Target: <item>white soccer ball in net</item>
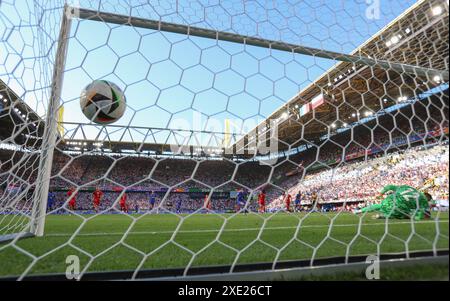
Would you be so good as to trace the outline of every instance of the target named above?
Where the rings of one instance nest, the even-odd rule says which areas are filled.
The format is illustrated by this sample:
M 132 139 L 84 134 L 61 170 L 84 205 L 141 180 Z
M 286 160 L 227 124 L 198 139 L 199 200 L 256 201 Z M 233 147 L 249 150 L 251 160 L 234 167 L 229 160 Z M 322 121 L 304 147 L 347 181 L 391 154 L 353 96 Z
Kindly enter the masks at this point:
M 111 82 L 103 80 L 96 80 L 87 86 L 81 93 L 80 102 L 81 109 L 84 115 L 91 121 L 98 124 L 110 124 L 116 122 L 124 115 L 126 108 L 126 99 L 122 90 L 115 84 Z

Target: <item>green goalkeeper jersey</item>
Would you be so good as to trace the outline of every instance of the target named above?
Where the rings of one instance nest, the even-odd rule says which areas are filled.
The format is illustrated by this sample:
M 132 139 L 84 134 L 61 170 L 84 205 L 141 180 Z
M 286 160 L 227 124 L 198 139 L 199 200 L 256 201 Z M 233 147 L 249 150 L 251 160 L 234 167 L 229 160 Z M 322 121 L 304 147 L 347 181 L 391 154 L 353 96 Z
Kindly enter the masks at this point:
M 412 187 L 405 185 L 398 186 L 396 185 L 386 185 L 381 192 L 381 194 L 389 193 L 379 204 L 375 204 L 364 208 L 360 211 L 365 212 L 378 211 L 382 213 L 385 218 L 396 218 L 398 219 L 414 217 L 414 219 L 419 220 L 423 219 L 425 217 L 429 207 L 428 201 L 426 197 L 423 193 Z

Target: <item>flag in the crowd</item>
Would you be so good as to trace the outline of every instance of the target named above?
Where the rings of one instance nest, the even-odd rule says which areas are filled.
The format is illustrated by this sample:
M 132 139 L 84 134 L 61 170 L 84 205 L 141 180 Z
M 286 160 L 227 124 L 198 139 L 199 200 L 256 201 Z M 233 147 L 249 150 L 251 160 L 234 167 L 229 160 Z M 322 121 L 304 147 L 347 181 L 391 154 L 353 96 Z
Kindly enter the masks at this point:
M 313 110 L 320 106 L 325 102 L 323 94 L 320 94 L 318 95 L 312 99 L 311 104 L 311 109 Z
M 302 116 L 303 116 L 310 112 L 310 103 L 307 103 L 305 104 L 301 107 L 299 111 L 301 117 Z
M 58 122 L 57 120 L 58 126 L 58 131 L 60 135 L 61 138 L 64 139 L 64 128 L 63 124 L 64 110 L 64 106 L 61 106 L 58 111 Z

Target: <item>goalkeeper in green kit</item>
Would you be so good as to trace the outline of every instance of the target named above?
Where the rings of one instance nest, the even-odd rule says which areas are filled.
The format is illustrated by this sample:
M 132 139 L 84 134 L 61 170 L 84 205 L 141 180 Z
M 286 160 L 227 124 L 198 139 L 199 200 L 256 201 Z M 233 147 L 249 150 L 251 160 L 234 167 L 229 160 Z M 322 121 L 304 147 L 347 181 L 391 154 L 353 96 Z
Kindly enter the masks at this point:
M 404 185 L 396 186 L 398 185 L 387 185 L 382 189 L 381 194 L 387 196 L 378 204 L 376 204 L 354 211 L 354 213 L 361 213 L 377 211 L 382 215 L 377 217 L 382 218 L 391 218 L 400 219 L 413 218 L 416 220 L 420 220 L 430 217 L 430 205 L 432 200 L 431 195 L 420 191 L 410 186 Z

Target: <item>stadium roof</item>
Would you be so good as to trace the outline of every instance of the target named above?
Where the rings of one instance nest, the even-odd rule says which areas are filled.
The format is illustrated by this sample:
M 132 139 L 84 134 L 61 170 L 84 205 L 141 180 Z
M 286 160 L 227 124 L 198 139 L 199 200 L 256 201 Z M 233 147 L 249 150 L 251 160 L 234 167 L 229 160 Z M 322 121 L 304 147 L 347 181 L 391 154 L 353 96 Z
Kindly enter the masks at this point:
M 38 142 L 33 137 L 37 137 L 42 135 L 44 127 L 43 126 L 44 123 L 40 116 L 21 99 L 13 90 L 9 88 L 7 84 L 0 79 L 0 139 L 11 143 L 15 143 L 20 145 L 24 145 L 26 140 L 28 145 Z M 11 137 L 11 133 L 15 133 L 14 137 L 14 141 L 7 141 Z M 25 135 L 29 135 L 26 138 Z
M 294 148 L 300 144 L 305 143 L 304 139 L 311 141 L 326 134 L 387 108 L 431 90 L 444 82 L 448 82 L 448 38 L 449 30 L 448 17 L 449 13 L 448 8 L 444 1 L 436 0 L 418 2 L 359 47 L 352 52 L 353 55 L 441 70 L 446 74 L 446 78 L 429 76 L 428 78 L 390 70 L 345 62 L 340 62 L 326 72 L 276 111 L 265 121 L 242 138 L 232 147 L 248 149 L 251 143 L 258 143 L 259 135 L 264 135 L 270 126 L 270 120 L 278 121 L 278 139 L 286 143 L 279 142 L 279 150 L 288 149 L 290 144 Z M 300 108 L 322 94 L 326 102 L 312 112 L 300 116 Z

